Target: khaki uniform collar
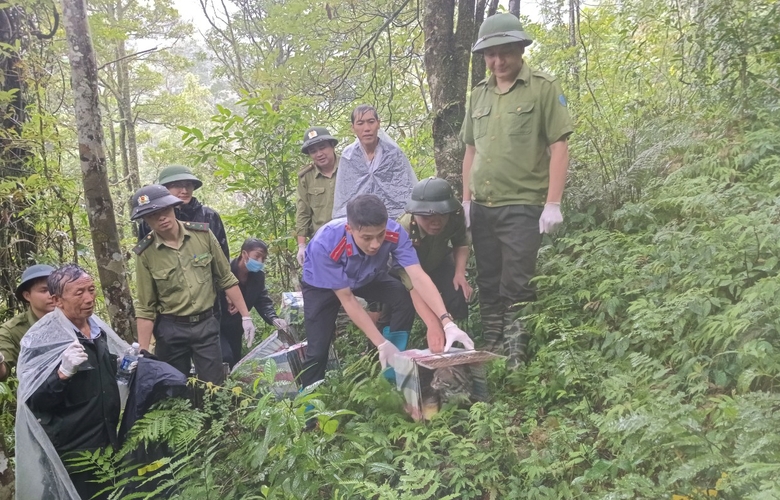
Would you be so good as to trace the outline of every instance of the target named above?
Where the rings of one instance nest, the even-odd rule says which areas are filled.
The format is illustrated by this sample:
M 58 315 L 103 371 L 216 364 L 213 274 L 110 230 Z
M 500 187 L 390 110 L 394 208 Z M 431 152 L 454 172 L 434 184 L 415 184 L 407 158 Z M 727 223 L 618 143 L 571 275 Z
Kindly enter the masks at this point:
M 31 306 L 29 305 L 28 304 L 26 316 L 28 321 L 28 324 L 32 326 L 34 324 L 39 320 L 33 311 Z
M 191 234 L 189 230 L 187 230 L 181 221 L 177 220 L 177 223 L 179 227 L 179 237 L 177 241 L 180 247 L 183 242 L 185 237 L 189 238 Z M 160 246 L 164 245 L 164 241 L 159 236 L 156 232 L 153 232 L 154 236 L 154 242 L 155 248 L 160 248 Z
M 531 70 L 528 64 L 523 59 L 523 63 L 519 72 L 516 78 L 515 83 L 511 86 L 507 92 L 511 91 L 515 86 L 517 82 L 521 82 L 527 87 L 532 76 Z M 496 83 L 496 79 L 494 75 L 491 75 L 487 81 L 487 85 L 489 89 L 496 93 L 500 93 L 498 90 Z
M 336 155 L 335 161 L 335 165 L 330 177 L 324 175 L 316 164 L 312 163 L 312 165 L 314 168 L 316 172 L 315 177 L 320 177 L 331 178 L 337 173 L 340 157 L 339 155 Z

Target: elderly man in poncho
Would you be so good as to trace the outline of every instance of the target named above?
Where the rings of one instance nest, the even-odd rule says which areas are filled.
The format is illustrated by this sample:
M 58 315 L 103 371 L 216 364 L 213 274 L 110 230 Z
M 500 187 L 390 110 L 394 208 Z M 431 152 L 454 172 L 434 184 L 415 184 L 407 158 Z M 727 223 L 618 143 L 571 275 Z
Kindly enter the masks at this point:
M 116 380 L 117 356 L 129 347 L 110 327 L 93 314 L 96 291 L 93 279 L 80 267 L 70 264 L 53 272 L 48 279 L 49 290 L 54 299 L 56 308 L 36 322 L 22 340 L 18 367 L 19 387 L 16 428 L 16 452 L 17 460 L 16 493 L 18 499 L 38 498 L 69 500 L 92 498 L 107 498 L 108 492 L 97 495 L 107 485 L 95 483 L 91 472 L 82 471 L 69 464 L 68 458 L 77 457 L 79 453 L 117 445 L 117 431 L 121 402 Z
M 380 128 L 380 122 L 376 109 L 369 105 L 360 105 L 354 109 L 351 116 L 352 128 L 357 140 L 345 148 L 340 158 L 334 196 L 333 219 L 346 217 L 346 204 L 360 194 L 372 194 L 378 196 L 386 207 L 390 218 L 395 219 L 404 214 L 405 203 L 418 180 L 407 157 L 397 144 L 385 133 Z

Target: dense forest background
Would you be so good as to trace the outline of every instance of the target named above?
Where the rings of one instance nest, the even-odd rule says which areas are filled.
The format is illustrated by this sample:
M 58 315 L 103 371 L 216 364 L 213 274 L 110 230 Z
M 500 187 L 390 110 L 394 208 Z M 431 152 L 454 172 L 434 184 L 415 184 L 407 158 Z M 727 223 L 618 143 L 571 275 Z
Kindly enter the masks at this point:
M 526 58 L 530 65 L 559 76 L 576 124 L 562 230 L 543 244 L 537 282 L 541 298 L 523 311 L 533 334 L 531 362 L 512 373 L 498 361 L 489 369 L 493 401 L 464 409 L 448 408 L 427 424 L 411 423 L 374 364 L 359 354 L 363 346 L 354 332 L 337 339 L 345 369 L 315 394 L 292 402 L 276 402 L 263 392 L 263 380 L 251 392 L 234 388 L 214 390 L 215 403 L 204 410 L 161 408 L 139 425 L 134 442 L 166 442 L 173 454 L 144 473 L 124 477 L 116 455 L 90 457 L 118 498 L 132 498 L 137 484 L 153 476 L 168 498 L 475 498 L 686 498 L 780 499 L 780 226 L 780 4 L 773 0 L 631 0 L 585 4 L 575 0 L 540 0 L 536 21 L 520 16 L 536 41 Z M 223 214 L 234 255 L 244 237 L 257 235 L 272 244 L 267 274 L 272 295 L 294 288 L 297 272 L 293 239 L 296 172 L 308 162 L 298 148 L 309 124 L 327 125 L 344 146 L 352 141 L 348 112 L 364 101 L 377 107 L 385 129 L 403 147 L 419 177 L 436 173 L 459 186 L 460 145 L 455 140 L 469 86 L 484 77 L 484 64 L 468 55 L 482 18 L 506 7 L 493 0 L 192 1 L 187 8 L 203 10 L 209 25 L 204 31 L 185 21 L 169 0 L 89 0 L 89 24 L 97 57 L 106 178 L 114 208 L 116 241 L 124 252 L 124 269 L 113 268 L 132 289 L 134 229 L 128 220 L 128 197 L 170 163 L 190 164 L 206 183 L 195 195 Z M 102 276 L 95 244 L 98 233 L 85 193 L 61 4 L 40 0 L 0 2 L 0 221 L 0 316 L 5 319 L 20 309 L 12 293 L 22 269 L 33 262 L 57 264 L 74 261 Z M 13 383 L 1 385 L 0 487 L 10 490 L 14 396 Z M 305 404 L 318 408 L 321 430 L 301 434 Z M 102 310 L 116 322 L 133 312 L 104 302 Z M 473 310 L 468 329 L 479 337 L 478 311 Z

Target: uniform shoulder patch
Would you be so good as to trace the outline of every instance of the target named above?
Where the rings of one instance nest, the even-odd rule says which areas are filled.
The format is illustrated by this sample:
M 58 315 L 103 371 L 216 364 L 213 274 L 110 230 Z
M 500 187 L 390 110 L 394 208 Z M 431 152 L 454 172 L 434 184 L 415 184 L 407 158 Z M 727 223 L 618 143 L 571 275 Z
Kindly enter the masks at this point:
M 153 242 L 153 237 L 152 233 L 150 233 L 145 237 L 133 248 L 133 252 L 137 255 L 141 255 L 145 249 L 146 250 Z
M 312 171 L 315 167 L 313 163 L 307 166 L 298 172 L 297 176 L 300 178 L 304 177 L 308 172 Z
M 346 249 L 348 245 L 346 236 L 344 236 L 339 242 L 330 254 L 330 258 L 334 261 L 338 261 Z M 351 248 L 350 253 L 351 255 Z
M 532 73 L 533 76 L 542 78 L 550 82 L 553 82 L 557 80 L 557 77 L 554 76 L 542 71 L 534 70 Z
M 398 232 L 390 231 L 386 231 L 385 236 L 385 240 L 395 244 L 397 244 L 399 240 L 399 234 Z
M 413 246 L 417 247 L 420 245 L 421 241 L 420 235 L 419 228 L 416 222 L 412 216 L 409 226 L 410 226 L 408 231 Z
M 209 230 L 209 224 L 204 222 L 184 222 L 183 224 L 186 229 L 198 231 L 202 231 L 204 232 Z

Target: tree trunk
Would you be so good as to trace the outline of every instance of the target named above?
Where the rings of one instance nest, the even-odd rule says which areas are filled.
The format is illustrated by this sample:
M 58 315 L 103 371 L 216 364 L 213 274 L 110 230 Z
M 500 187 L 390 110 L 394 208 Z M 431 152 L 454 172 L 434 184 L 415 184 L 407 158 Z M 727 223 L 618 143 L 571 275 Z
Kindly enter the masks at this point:
M 25 12 L 20 6 L 0 6 L 0 92 L 9 93 L 7 100 L 0 108 L 0 180 L 22 178 L 31 174 L 26 162 L 30 153 L 27 141 L 21 140 L 23 123 L 27 120 L 26 107 L 26 85 L 22 72 L 27 70 L 22 60 L 22 52 L 28 43 L 22 39 L 22 30 L 25 25 Z M 19 184 L 13 196 L 0 201 L 0 254 L 0 296 L 6 304 L 9 314 L 21 308 L 13 293 L 23 269 L 33 263 L 36 233 L 32 214 L 18 216 L 23 211 L 29 209 L 30 201 Z M 4 475 L 0 480 L 0 487 L 5 479 Z
M 117 101 L 118 106 L 120 109 L 126 135 L 126 142 L 128 163 L 129 183 L 130 191 L 133 192 L 137 190 L 141 187 L 140 181 L 135 123 L 130 92 L 128 60 L 124 40 L 119 40 L 117 50 L 117 71 L 119 90 L 119 95 Z
M 510 13 L 519 18 L 520 14 L 520 0 L 509 0 L 508 8 L 509 12 Z
M 63 18 L 68 46 L 71 71 L 71 84 L 75 95 L 74 108 L 78 133 L 79 151 L 88 216 L 101 286 L 105 299 L 112 326 L 124 339 L 131 340 L 135 337 L 135 319 L 133 303 L 126 277 L 124 258 L 119 242 L 113 203 L 109 189 L 103 141 L 103 133 L 99 108 L 97 66 L 88 26 L 85 0 L 63 0 Z
M 434 157 L 438 176 L 447 180 L 458 194 L 462 193 L 462 176 L 461 167 L 464 149 L 458 137 L 464 116 L 468 83 L 470 50 L 474 35 L 475 23 L 475 0 L 460 0 L 457 4 L 457 28 L 455 24 L 456 16 L 455 12 L 456 4 L 455 0 L 427 0 L 425 4 L 423 27 L 425 38 L 425 54 L 424 59 L 431 98 L 431 105 L 434 116 L 433 127 Z
M 114 189 L 114 195 L 119 197 L 120 200 L 128 198 L 129 194 L 125 196 L 123 185 L 120 181 L 119 172 L 117 164 L 117 135 L 114 123 L 113 107 L 111 105 L 111 96 L 113 95 L 110 90 L 103 95 L 103 108 L 107 117 L 108 141 L 108 153 L 107 160 L 109 172 L 109 180 L 110 184 Z M 125 235 L 125 225 L 123 221 L 129 217 L 129 203 L 125 203 L 119 202 L 116 213 L 119 218 L 117 226 L 120 241 L 124 239 Z
M 473 40 L 476 41 L 479 28 L 485 18 L 495 14 L 497 10 L 498 0 L 483 0 L 478 0 L 476 7 Z M 486 68 L 484 58 L 480 56 L 472 57 L 471 66 L 471 80 L 470 87 L 472 87 L 485 78 Z
M 577 38 L 579 26 L 579 0 L 569 0 L 569 47 L 577 47 L 578 43 Z M 577 98 L 579 94 L 579 54 L 574 54 L 571 66 L 572 86 L 576 94 L 573 98 Z
M 122 177 L 125 181 L 126 188 L 130 193 L 134 192 L 132 182 L 130 176 L 129 160 L 128 156 L 127 141 L 126 120 L 122 106 L 118 104 L 119 99 L 117 97 L 119 120 L 118 144 L 122 168 Z
M 107 117 L 107 122 L 109 138 L 107 161 L 110 169 L 110 174 L 109 181 L 113 184 L 117 184 L 119 181 L 119 176 L 117 166 L 117 148 L 116 131 L 114 125 L 113 114 L 109 102 L 109 98 L 107 94 L 104 99 L 104 106 Z

